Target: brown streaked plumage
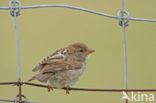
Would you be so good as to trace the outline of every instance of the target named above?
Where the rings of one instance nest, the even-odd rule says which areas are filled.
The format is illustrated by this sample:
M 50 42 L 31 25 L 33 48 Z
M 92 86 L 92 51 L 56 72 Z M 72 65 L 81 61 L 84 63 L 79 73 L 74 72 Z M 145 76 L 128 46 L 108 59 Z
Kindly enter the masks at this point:
M 84 43 L 78 42 L 70 44 L 66 47 L 59 50 L 58 50 L 52 54 L 43 59 L 32 71 L 33 72 L 39 71 L 39 73 L 28 80 L 28 81 L 37 80 L 41 82 L 48 83 L 49 86 L 53 88 L 68 88 L 76 83 L 79 79 L 83 73 L 85 69 L 86 64 L 86 60 L 89 54 L 90 54 L 95 51 L 94 50 L 87 47 Z M 67 92 L 68 94 L 68 91 Z

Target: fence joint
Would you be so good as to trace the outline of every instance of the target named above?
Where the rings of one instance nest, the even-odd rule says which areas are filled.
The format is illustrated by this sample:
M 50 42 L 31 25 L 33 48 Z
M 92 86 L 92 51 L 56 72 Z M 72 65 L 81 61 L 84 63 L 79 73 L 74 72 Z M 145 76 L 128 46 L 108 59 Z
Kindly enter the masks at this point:
M 122 10 L 118 12 L 118 18 L 120 27 L 121 26 L 123 26 L 123 21 L 126 27 L 127 25 L 128 27 L 128 23 L 130 19 L 130 15 L 128 11 L 122 11 Z
M 16 16 L 19 16 L 20 14 L 21 9 L 22 5 L 21 7 L 21 2 L 20 2 L 16 0 L 13 0 L 9 2 L 9 5 L 10 13 L 13 17 L 14 16 L 14 12 L 16 12 Z
M 19 93 L 15 98 L 15 103 L 28 103 L 27 97 L 25 95 L 21 95 L 24 99 L 24 101 L 23 101 L 19 99 L 18 101 L 19 96 L 20 98 Z

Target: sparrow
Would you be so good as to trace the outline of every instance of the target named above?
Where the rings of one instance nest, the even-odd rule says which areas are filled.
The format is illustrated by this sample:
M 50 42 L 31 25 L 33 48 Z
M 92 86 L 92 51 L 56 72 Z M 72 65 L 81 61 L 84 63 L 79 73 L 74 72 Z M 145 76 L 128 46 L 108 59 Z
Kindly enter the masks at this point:
M 58 88 L 56 89 L 66 88 L 66 93 L 69 94 L 69 88 L 78 82 L 81 76 L 84 72 L 86 67 L 86 62 L 89 55 L 95 51 L 87 46 L 85 43 L 78 42 L 74 42 L 76 43 L 73 43 L 64 48 L 60 49 L 56 51 L 50 55 L 44 58 L 32 71 L 33 72 L 39 71 L 39 73 L 34 76 L 27 81 L 37 80 L 44 83 L 47 83 L 49 88 Z

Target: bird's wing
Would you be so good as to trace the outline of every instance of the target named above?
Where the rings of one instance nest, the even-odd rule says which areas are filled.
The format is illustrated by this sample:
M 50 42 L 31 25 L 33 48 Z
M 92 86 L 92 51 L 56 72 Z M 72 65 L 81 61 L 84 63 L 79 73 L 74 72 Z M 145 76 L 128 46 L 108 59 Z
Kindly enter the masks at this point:
M 41 61 L 37 66 L 34 67 L 36 68 L 33 68 L 32 72 L 35 72 L 39 70 L 41 71 L 47 63 L 48 64 L 49 64 L 57 60 L 64 60 L 65 58 L 65 56 L 60 52 L 65 50 L 63 49 L 65 48 L 61 49 L 48 56 Z
M 55 73 L 60 71 L 69 70 L 67 69 L 72 69 L 70 65 L 70 64 L 67 63 L 63 60 L 57 60 L 54 62 L 53 60 L 53 62 L 49 64 L 45 64 L 45 65 L 40 73 L 34 76 L 27 81 L 30 81 L 35 80 L 35 79 L 40 81 L 41 82 L 45 82 L 46 83 L 51 76 Z
M 56 60 L 54 61 L 50 64 L 46 64 L 48 65 L 44 68 L 43 68 L 42 72 L 43 74 L 50 73 L 54 73 L 59 71 L 70 70 L 72 69 L 71 65 L 63 60 Z

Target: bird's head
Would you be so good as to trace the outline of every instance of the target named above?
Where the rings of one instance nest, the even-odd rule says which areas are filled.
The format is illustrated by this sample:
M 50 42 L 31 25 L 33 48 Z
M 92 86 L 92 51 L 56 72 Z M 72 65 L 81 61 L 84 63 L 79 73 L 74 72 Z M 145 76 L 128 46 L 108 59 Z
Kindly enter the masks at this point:
M 75 42 L 77 43 L 73 43 L 69 45 L 68 46 L 67 48 L 70 53 L 76 57 L 83 61 L 87 60 L 86 59 L 89 55 L 90 54 L 96 51 L 90 48 L 87 48 L 89 47 L 85 44 L 80 42 Z

